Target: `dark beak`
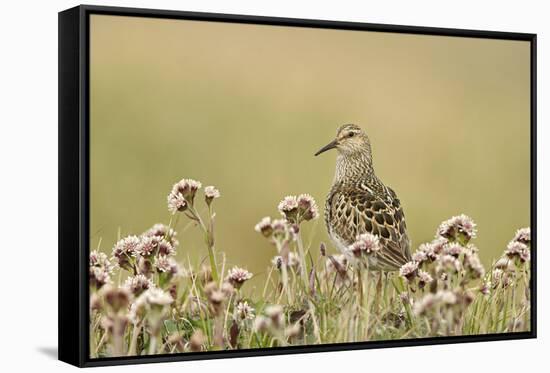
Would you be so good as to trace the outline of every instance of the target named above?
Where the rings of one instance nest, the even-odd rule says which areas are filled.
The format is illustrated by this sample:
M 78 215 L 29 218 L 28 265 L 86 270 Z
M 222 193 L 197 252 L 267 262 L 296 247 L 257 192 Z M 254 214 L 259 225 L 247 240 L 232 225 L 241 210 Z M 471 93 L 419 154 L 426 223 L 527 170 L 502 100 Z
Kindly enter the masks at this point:
M 316 156 L 322 153 L 331 149 L 336 148 L 338 143 L 336 139 L 334 140 L 319 150 L 315 155 Z

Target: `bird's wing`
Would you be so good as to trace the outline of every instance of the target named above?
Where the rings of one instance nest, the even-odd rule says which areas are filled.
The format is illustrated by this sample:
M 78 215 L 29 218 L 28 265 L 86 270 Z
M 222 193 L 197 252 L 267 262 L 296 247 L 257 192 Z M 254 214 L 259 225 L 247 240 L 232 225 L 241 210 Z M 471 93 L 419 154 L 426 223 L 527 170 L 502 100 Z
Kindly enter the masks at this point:
M 377 253 L 376 258 L 381 269 L 388 269 L 395 270 L 410 260 L 410 244 L 407 234 L 403 210 L 394 192 L 390 188 L 387 198 L 383 199 L 369 192 L 359 190 L 346 193 L 335 193 L 330 200 L 331 208 L 331 213 L 328 217 L 330 226 L 334 227 L 338 235 L 347 245 L 351 245 L 356 239 L 357 235 L 364 233 L 370 233 L 378 236 L 383 249 Z

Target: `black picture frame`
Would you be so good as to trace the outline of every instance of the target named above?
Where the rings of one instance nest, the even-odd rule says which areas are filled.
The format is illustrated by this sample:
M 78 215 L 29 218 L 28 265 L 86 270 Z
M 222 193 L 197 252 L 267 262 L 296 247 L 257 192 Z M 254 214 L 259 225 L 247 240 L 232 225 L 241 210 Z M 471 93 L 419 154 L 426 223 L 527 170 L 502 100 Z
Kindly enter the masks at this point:
M 537 244 L 536 213 L 536 90 L 536 34 L 377 24 L 320 20 L 284 18 L 129 8 L 81 5 L 59 13 L 59 102 L 59 274 L 59 329 L 58 333 L 59 349 L 59 360 L 81 367 L 225 358 L 379 348 L 536 338 L 537 325 L 536 304 Z M 205 352 L 147 356 L 90 359 L 88 353 L 89 295 L 88 282 L 89 228 L 89 19 L 91 14 L 97 14 L 189 20 L 331 29 L 479 38 L 529 41 L 530 45 L 531 61 L 530 87 L 531 97 L 530 125 L 531 215 L 532 242 L 531 311 L 531 332 L 526 332 L 380 341 L 246 350 Z

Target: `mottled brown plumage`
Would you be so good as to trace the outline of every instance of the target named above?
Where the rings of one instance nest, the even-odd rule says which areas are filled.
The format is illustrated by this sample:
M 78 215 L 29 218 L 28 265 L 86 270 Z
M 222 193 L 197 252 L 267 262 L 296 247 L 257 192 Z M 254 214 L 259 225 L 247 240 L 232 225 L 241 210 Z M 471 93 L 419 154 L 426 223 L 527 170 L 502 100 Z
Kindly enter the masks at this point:
M 411 259 L 410 246 L 403 210 L 395 192 L 390 188 L 384 185 L 375 174 L 372 162 L 372 153 L 369 139 L 361 128 L 352 124 L 342 126 L 338 129 L 336 139 L 320 150 L 316 155 L 330 149 L 336 148 L 338 152 L 334 181 L 326 200 L 325 209 L 325 222 L 329 235 L 339 250 L 344 251 L 355 242 L 357 235 L 365 233 L 371 233 L 378 236 L 382 247 L 380 251 L 374 255 L 369 257 L 369 267 L 374 270 L 395 271 Z

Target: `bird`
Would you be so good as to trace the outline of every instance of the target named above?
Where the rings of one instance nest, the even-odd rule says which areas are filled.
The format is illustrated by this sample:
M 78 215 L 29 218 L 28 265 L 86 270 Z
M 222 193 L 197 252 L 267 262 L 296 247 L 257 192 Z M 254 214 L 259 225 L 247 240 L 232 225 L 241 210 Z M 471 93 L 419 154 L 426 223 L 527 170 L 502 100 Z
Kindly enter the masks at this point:
M 368 265 L 371 270 L 383 272 L 392 272 L 400 269 L 403 265 L 411 260 L 410 248 L 411 244 L 408 234 L 403 209 L 395 191 L 381 181 L 374 172 L 371 144 L 368 136 L 362 128 L 354 124 L 346 124 L 339 127 L 335 139 L 320 149 L 314 156 L 317 156 L 331 149 L 337 149 L 335 173 L 332 185 L 326 199 L 324 215 L 326 228 L 330 238 L 338 249 L 344 253 L 355 242 L 359 235 L 369 233 L 378 237 L 381 248 L 373 255 L 368 256 Z

